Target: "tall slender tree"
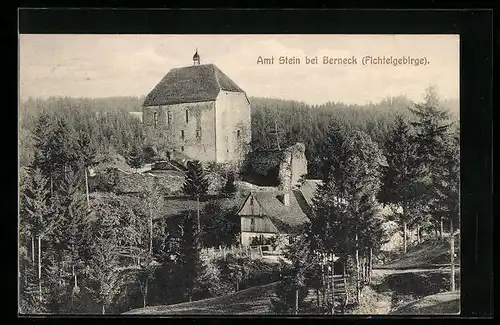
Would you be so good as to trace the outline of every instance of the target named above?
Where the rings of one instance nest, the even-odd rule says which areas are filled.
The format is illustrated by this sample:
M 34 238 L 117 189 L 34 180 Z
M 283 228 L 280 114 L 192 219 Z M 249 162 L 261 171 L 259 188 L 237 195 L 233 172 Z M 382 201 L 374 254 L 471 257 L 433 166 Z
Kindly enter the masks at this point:
M 459 147 L 460 143 L 459 132 L 456 131 L 448 137 L 442 158 L 442 160 L 439 165 L 439 172 L 436 176 L 436 181 L 433 187 L 435 199 L 433 203 L 433 209 L 437 215 L 448 220 L 449 224 L 450 258 L 451 273 L 450 278 L 450 290 L 453 291 L 456 289 L 455 278 L 455 229 L 460 227 L 459 221 L 460 183 L 460 166 Z
M 185 181 L 182 188 L 184 193 L 193 198 L 197 200 L 197 216 L 198 232 L 201 232 L 200 213 L 200 200 L 207 194 L 208 190 L 209 184 L 202 166 L 198 160 L 188 162 L 187 167 L 188 167 L 187 171 L 185 175 Z
M 378 196 L 381 202 L 385 204 L 389 204 L 397 216 L 402 226 L 403 238 L 403 252 L 407 253 L 407 243 L 408 223 L 412 222 L 411 218 L 417 215 L 421 209 L 422 199 L 421 195 L 425 190 L 425 184 L 423 179 L 425 172 L 422 159 L 418 151 L 418 144 L 412 132 L 410 124 L 401 117 L 397 116 L 394 128 L 389 134 L 388 139 L 385 145 L 385 156 L 387 161 L 387 165 L 383 167 L 382 178 L 382 186 Z
M 179 269 L 178 280 L 182 286 L 185 297 L 188 301 L 192 301 L 195 291 L 196 285 L 196 281 L 202 265 L 200 257 L 200 236 L 193 218 L 190 213 L 183 219 L 182 229 L 182 233 L 178 263 Z
M 411 123 L 415 131 L 415 139 L 417 143 L 417 152 L 421 163 L 421 167 L 424 171 L 423 182 L 425 185 L 425 190 L 420 192 L 421 199 L 425 202 L 428 209 L 428 213 L 434 217 L 441 225 L 441 235 L 442 231 L 443 217 L 436 211 L 432 207 L 434 206 L 433 202 L 437 199 L 433 188 L 438 179 L 442 162 L 442 158 L 445 153 L 448 133 L 452 124 L 450 120 L 450 115 L 448 111 L 440 107 L 436 89 L 435 87 L 431 86 L 426 89 L 425 99 L 424 103 L 415 105 L 415 107 L 410 109 L 414 116 Z

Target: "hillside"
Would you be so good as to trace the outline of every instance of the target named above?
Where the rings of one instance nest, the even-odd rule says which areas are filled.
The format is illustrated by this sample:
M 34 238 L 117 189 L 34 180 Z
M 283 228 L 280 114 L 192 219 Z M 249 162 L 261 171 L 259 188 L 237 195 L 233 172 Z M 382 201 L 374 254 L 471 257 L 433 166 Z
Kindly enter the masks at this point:
M 390 313 L 390 314 L 401 315 L 432 315 L 455 314 L 460 314 L 460 291 L 455 291 L 453 292 L 444 292 L 422 298 L 422 299 L 411 302 L 404 306 Z
M 270 297 L 273 293 L 276 283 L 272 283 L 266 285 L 249 288 L 232 294 L 208 299 L 165 306 L 154 306 L 131 310 L 123 314 L 147 315 L 169 315 L 173 314 L 180 315 L 215 315 L 219 314 L 240 315 L 263 314 L 271 314 L 270 305 Z
M 409 269 L 426 268 L 447 265 L 450 263 L 449 247 L 449 242 L 446 238 L 442 240 L 428 240 L 412 248 L 410 248 L 408 252 L 401 257 L 382 265 L 375 266 L 376 268 L 383 269 Z M 459 234 L 456 234 L 455 243 L 455 253 L 456 255 L 455 262 L 458 266 L 460 262 L 460 245 L 459 247 L 460 239 Z

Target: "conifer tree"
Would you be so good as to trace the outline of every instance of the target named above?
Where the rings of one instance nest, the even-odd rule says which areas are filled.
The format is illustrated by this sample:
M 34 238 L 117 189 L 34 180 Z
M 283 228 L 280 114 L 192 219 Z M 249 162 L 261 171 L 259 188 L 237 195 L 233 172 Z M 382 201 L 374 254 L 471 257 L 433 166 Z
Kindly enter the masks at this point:
M 200 272 L 201 265 L 200 254 L 200 242 L 199 233 L 190 212 L 183 220 L 182 229 L 182 233 L 178 263 L 179 269 L 178 280 L 181 285 L 184 294 L 188 301 L 192 301 L 195 292 L 196 284 L 196 280 Z
M 188 167 L 187 171 L 185 175 L 185 181 L 183 185 L 182 189 L 184 193 L 192 198 L 196 199 L 197 203 L 197 214 L 198 232 L 201 232 L 200 213 L 200 199 L 204 197 L 207 194 L 209 185 L 208 181 L 206 178 L 205 173 L 201 164 L 198 160 L 188 162 L 187 167 Z
M 236 191 L 235 178 L 234 173 L 229 173 L 225 184 L 223 188 L 223 192 L 227 195 L 231 195 L 235 193 Z
M 33 241 L 32 246 L 34 249 L 34 240 L 36 237 L 38 244 L 37 260 L 38 272 L 38 288 L 39 294 L 38 299 L 41 304 L 43 300 L 42 281 L 42 238 L 51 233 L 55 225 L 51 208 L 48 201 L 50 194 L 48 186 L 48 181 L 43 175 L 39 168 L 30 170 L 29 176 L 25 183 L 21 194 L 22 206 L 23 208 L 21 217 L 29 227 Z M 32 254 L 36 255 L 33 249 Z
M 85 202 L 83 177 L 81 171 L 75 172 L 69 170 L 66 177 L 62 182 L 54 200 L 54 208 L 59 220 L 51 235 L 51 240 L 52 244 L 59 252 L 63 252 L 62 256 L 64 265 L 67 265 L 70 278 L 68 282 L 73 284 L 72 288 L 72 302 L 74 295 L 78 294 L 79 290 L 79 275 L 84 268 L 90 256 L 89 248 L 92 242 L 90 230 L 90 225 Z
M 91 248 L 92 254 L 90 264 L 91 266 L 89 274 L 90 289 L 98 303 L 101 304 L 102 314 L 105 314 L 114 301 L 114 299 L 119 293 L 124 280 L 120 268 L 118 256 L 120 224 L 119 222 L 120 218 L 119 213 L 112 205 L 102 205 L 97 212 L 96 220 L 93 225 L 94 240 Z
M 450 290 L 452 291 L 456 290 L 455 277 L 455 229 L 459 228 L 460 212 L 459 201 L 460 203 L 460 162 L 459 147 L 460 143 L 459 132 L 457 131 L 449 135 L 446 142 L 444 150 L 435 179 L 435 183 L 433 187 L 435 200 L 432 208 L 438 216 L 447 219 L 449 223 L 450 243 L 450 263 L 451 267 Z
M 137 170 L 139 168 L 143 166 L 144 160 L 143 149 L 136 145 L 136 146 L 131 147 L 133 148 L 129 151 L 127 158 L 127 163 L 133 168 Z
M 426 206 L 430 208 L 429 213 L 434 216 L 441 225 L 441 236 L 443 219 L 438 212 L 432 209 L 436 199 L 433 187 L 439 177 L 440 169 L 442 158 L 445 153 L 448 134 L 451 125 L 449 113 L 439 106 L 436 89 L 431 86 L 426 89 L 426 94 L 424 103 L 415 105 L 415 107 L 409 110 L 414 114 L 414 121 L 411 123 L 415 130 L 416 134 L 415 139 L 417 143 L 418 150 L 418 154 L 421 164 L 421 168 L 424 170 L 423 183 L 426 184 L 425 190 L 420 192 L 421 200 L 426 202 Z
M 410 128 L 410 124 L 400 117 L 396 117 L 394 129 L 390 132 L 385 145 L 385 156 L 387 161 L 387 165 L 383 167 L 382 178 L 382 187 L 378 196 L 382 203 L 390 205 L 402 225 L 403 235 L 403 250 L 406 254 L 407 248 L 407 238 L 408 224 L 412 222 L 411 218 L 417 215 L 422 208 L 421 194 L 424 190 L 423 178 L 426 172 L 422 167 L 422 161 L 418 151 L 418 144 Z

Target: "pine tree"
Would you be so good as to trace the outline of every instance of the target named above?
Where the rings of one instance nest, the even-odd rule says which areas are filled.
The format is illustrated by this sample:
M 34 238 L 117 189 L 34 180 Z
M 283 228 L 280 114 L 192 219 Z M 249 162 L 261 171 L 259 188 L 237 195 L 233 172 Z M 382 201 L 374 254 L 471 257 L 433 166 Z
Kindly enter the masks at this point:
M 87 208 L 90 208 L 89 188 L 88 179 L 88 169 L 96 164 L 96 149 L 92 144 L 89 136 L 87 132 L 79 132 L 78 142 L 79 164 L 84 168 L 85 176 L 85 187 L 87 203 Z
M 326 162 L 329 169 L 323 169 L 324 175 L 324 183 L 315 199 L 314 207 L 311 218 L 311 232 L 315 235 L 309 236 L 315 240 L 321 251 L 329 253 L 333 252 L 338 256 L 343 256 L 347 259 L 348 255 L 354 253 L 356 260 L 356 277 L 358 302 L 361 290 L 360 283 L 360 266 L 359 255 L 361 247 L 362 234 L 368 225 L 363 221 L 363 197 L 373 197 L 378 193 L 380 185 L 381 167 L 386 164 L 385 158 L 378 147 L 366 133 L 358 131 L 349 131 L 339 128 L 334 130 L 327 142 Z
M 421 167 L 424 171 L 425 175 L 423 177 L 425 186 L 425 190 L 420 192 L 420 196 L 430 210 L 428 212 L 436 218 L 440 222 L 442 227 L 442 218 L 437 211 L 432 210 L 434 202 L 437 198 L 435 197 L 433 187 L 436 182 L 440 172 L 440 166 L 445 150 L 448 133 L 451 125 L 449 113 L 445 110 L 439 107 L 439 102 L 435 88 L 431 86 L 426 89 L 425 103 L 416 105 L 413 109 L 410 109 L 414 116 L 414 121 L 411 123 L 416 132 L 416 138 L 418 154 L 421 163 Z
M 139 168 L 143 166 L 144 160 L 143 149 L 138 146 L 133 146 L 131 150 L 129 152 L 127 156 L 127 163 L 133 168 L 137 170 Z
M 120 292 L 121 287 L 123 283 L 119 267 L 118 254 L 116 239 L 110 238 L 106 235 L 106 230 L 100 230 L 92 248 L 93 253 L 91 261 L 92 266 L 90 269 L 89 278 L 93 283 L 92 292 L 93 292 L 97 302 L 101 304 L 102 308 L 102 314 L 105 314 L 114 301 L 114 299 Z
M 91 212 L 91 229 L 93 241 L 90 248 L 91 255 L 87 275 L 87 288 L 95 299 L 101 306 L 103 315 L 111 306 L 120 292 L 125 279 L 123 272 L 127 270 L 127 267 L 121 267 L 119 263 L 119 250 L 123 234 L 123 228 L 121 221 L 123 211 L 119 200 L 107 200 L 93 205 Z
M 178 280 L 183 290 L 183 292 L 188 301 L 192 301 L 195 292 L 196 280 L 200 271 L 201 266 L 200 253 L 200 238 L 194 221 L 190 213 L 183 219 L 182 232 L 178 262 L 179 269 Z
M 59 221 L 53 231 L 51 238 L 52 245 L 60 252 L 64 252 L 62 256 L 64 263 L 68 268 L 67 273 L 70 277 L 67 282 L 73 283 L 71 299 L 73 305 L 75 295 L 79 293 L 79 275 L 83 270 L 90 256 L 89 248 L 92 242 L 90 230 L 90 224 L 88 218 L 83 187 L 82 173 L 69 170 L 66 177 L 62 182 L 54 200 L 55 213 L 57 213 Z
M 379 196 L 379 198 L 383 204 L 390 204 L 402 225 L 403 233 L 403 250 L 406 254 L 407 248 L 407 225 L 412 222 L 411 218 L 417 216 L 421 207 L 421 194 L 424 190 L 423 178 L 425 171 L 422 167 L 422 162 L 418 150 L 418 144 L 412 132 L 409 123 L 397 116 L 394 128 L 391 132 L 385 145 L 385 156 L 387 161 L 387 165 L 383 167 L 382 186 Z
M 460 142 L 459 133 L 456 132 L 448 137 L 443 154 L 435 180 L 434 189 L 434 196 L 436 197 L 433 208 L 437 215 L 448 220 L 450 229 L 450 263 L 451 267 L 450 290 L 453 291 L 456 289 L 455 278 L 455 229 L 459 228 L 460 212 L 459 201 L 460 203 L 460 157 L 459 153 L 460 147 Z
M 196 199 L 197 203 L 197 214 L 198 232 L 201 232 L 200 213 L 200 199 L 206 195 L 208 191 L 209 184 L 202 166 L 199 161 L 195 160 L 195 161 L 188 162 L 188 169 L 185 175 L 185 181 L 182 188 L 184 193 L 192 198 Z
M 34 240 L 37 239 L 38 243 L 37 261 L 38 271 L 38 288 L 39 294 L 38 299 L 41 304 L 43 300 L 42 281 L 42 238 L 50 234 L 55 225 L 51 209 L 48 201 L 50 193 L 47 180 L 43 175 L 41 169 L 31 169 L 28 178 L 25 182 L 21 195 L 22 205 L 21 219 L 29 226 L 33 242 L 32 247 L 34 248 Z M 31 254 L 35 255 L 34 249 Z
M 235 177 L 233 173 L 229 173 L 225 184 L 222 190 L 227 195 L 231 195 L 235 193 L 236 192 Z
M 51 139 L 54 128 L 53 122 L 50 115 L 44 112 L 39 115 L 35 121 L 34 138 L 34 158 L 32 168 L 39 169 L 43 175 L 50 180 L 50 191 L 52 194 L 53 188 L 53 179 L 54 159 L 53 150 L 51 142 Z

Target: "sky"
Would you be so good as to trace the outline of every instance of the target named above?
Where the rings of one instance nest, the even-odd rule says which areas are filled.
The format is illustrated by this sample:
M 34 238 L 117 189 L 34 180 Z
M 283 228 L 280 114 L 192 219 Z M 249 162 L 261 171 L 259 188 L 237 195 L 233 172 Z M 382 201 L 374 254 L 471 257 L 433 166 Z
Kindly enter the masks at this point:
M 360 104 L 379 101 L 387 97 L 403 95 L 414 101 L 422 101 L 426 87 L 434 85 L 442 99 L 459 99 L 459 35 L 143 35 L 64 35 L 20 34 L 19 39 L 19 94 L 21 101 L 31 97 L 45 98 L 51 96 L 92 97 L 137 96 L 147 95 L 170 69 L 193 65 L 192 56 L 197 48 L 202 64 L 214 63 L 250 96 L 298 100 L 314 105 L 330 101 Z M 361 64 L 364 56 L 401 58 L 408 57 L 426 60 L 426 65 Z M 357 64 L 342 65 L 336 64 L 323 64 L 323 56 L 331 58 L 355 58 Z M 279 64 L 279 57 L 298 58 L 301 64 Z M 266 58 L 274 57 L 274 64 L 259 64 L 259 57 Z M 305 57 L 318 59 L 318 64 L 306 64 Z

